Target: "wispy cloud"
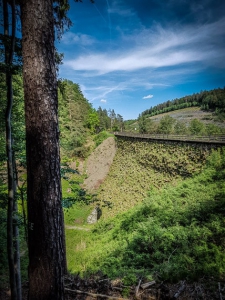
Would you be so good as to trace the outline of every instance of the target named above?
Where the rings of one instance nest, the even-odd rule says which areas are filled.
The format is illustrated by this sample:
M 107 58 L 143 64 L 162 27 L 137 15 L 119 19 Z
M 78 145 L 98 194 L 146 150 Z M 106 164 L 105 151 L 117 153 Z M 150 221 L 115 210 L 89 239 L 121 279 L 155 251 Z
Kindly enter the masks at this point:
M 117 2 L 113 2 L 111 6 L 108 10 L 108 12 L 112 14 L 116 14 L 123 17 L 134 17 L 136 14 L 132 9 L 125 7 L 118 3 Z
M 79 44 L 79 46 L 89 46 L 95 43 L 96 42 L 93 37 L 86 34 L 78 33 L 68 32 L 64 34 L 61 41 L 63 43 L 67 45 L 75 44 Z
M 143 99 L 149 99 L 153 98 L 153 95 L 149 94 L 151 95 L 144 96 Z
M 218 64 L 219 63 L 225 64 L 225 56 L 222 41 L 220 45 L 214 41 L 216 36 L 221 35 L 221 40 L 224 33 L 223 29 L 225 26 L 225 17 L 215 23 L 204 25 L 198 28 L 190 27 L 179 28 L 179 32 L 177 29 L 164 29 L 160 27 L 157 28 L 157 32 L 148 31 L 144 30 L 145 40 L 142 36 L 143 45 L 138 45 L 134 44 L 132 48 L 127 49 L 125 44 L 121 47 L 120 51 L 104 52 L 99 51 L 86 55 L 81 55 L 74 59 L 65 62 L 66 65 L 78 71 L 91 71 L 97 74 L 105 74 L 110 72 L 123 71 L 128 72 L 148 68 L 174 67 L 195 62 L 210 65 L 211 60 L 217 57 Z
M 101 99 L 100 102 L 105 103 L 108 101 L 104 99 Z

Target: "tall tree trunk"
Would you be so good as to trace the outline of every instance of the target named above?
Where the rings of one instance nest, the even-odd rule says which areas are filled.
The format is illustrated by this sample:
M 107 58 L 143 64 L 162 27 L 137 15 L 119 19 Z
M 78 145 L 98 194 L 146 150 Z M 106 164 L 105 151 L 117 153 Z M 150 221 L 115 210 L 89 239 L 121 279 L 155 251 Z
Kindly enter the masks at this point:
M 15 0 L 12 0 L 10 4 L 11 6 L 11 19 L 12 23 L 11 28 L 11 37 L 9 31 L 9 14 L 7 1 L 3 0 L 3 8 L 4 30 L 4 35 L 11 38 L 6 41 L 5 47 L 5 55 L 6 75 L 7 97 L 7 103 L 5 119 L 6 127 L 6 148 L 7 162 L 8 184 L 8 199 L 7 222 L 7 249 L 8 257 L 9 271 L 11 294 L 11 298 L 14 300 L 21 300 L 21 286 L 20 267 L 19 244 L 19 234 L 18 225 L 14 217 L 17 213 L 17 206 L 15 197 L 16 193 L 16 182 L 14 169 L 15 163 L 13 154 L 12 139 L 12 125 L 11 121 L 13 100 L 12 75 L 11 70 L 10 70 L 13 63 L 13 59 L 15 46 L 15 29 L 16 23 L 15 4 Z
M 66 267 L 65 250 L 64 225 L 61 198 L 60 160 L 59 151 L 59 139 L 58 118 L 57 111 L 58 107 L 54 44 L 54 35 L 53 0 L 22 0 L 22 37 L 24 92 L 25 96 L 26 138 L 27 164 L 28 219 L 29 276 L 29 299 L 34 300 L 51 299 L 60 300 L 64 299 L 64 283 L 63 279 Z
M 14 264 L 14 246 L 13 239 L 14 235 L 13 230 L 13 223 L 14 203 L 15 199 L 14 178 L 13 169 L 12 152 L 12 148 L 11 125 L 11 110 L 12 108 L 10 103 L 8 103 L 6 113 L 6 146 L 7 160 L 8 182 L 8 198 L 7 221 L 7 251 L 8 255 L 9 273 L 10 280 L 11 296 L 12 300 L 17 299 L 16 276 L 16 272 Z M 7 98 L 11 98 L 12 84 L 11 76 L 6 74 L 7 92 Z

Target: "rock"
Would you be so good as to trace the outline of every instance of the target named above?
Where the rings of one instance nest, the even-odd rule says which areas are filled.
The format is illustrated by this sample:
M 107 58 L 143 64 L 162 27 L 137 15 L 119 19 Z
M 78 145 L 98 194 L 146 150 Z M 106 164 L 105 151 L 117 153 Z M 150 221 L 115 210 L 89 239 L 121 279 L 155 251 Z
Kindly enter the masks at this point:
M 101 213 L 101 209 L 97 206 L 98 207 L 95 207 L 91 213 L 87 218 L 87 223 L 90 224 L 95 224 L 97 222 L 100 217 L 102 212 Z

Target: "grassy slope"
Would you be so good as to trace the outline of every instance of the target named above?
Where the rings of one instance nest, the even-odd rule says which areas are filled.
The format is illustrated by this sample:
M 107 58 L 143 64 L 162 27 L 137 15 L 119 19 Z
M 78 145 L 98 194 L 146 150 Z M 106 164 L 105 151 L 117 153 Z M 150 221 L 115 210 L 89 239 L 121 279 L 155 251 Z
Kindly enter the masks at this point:
M 103 208 L 103 218 L 107 218 L 113 216 L 119 212 L 123 212 L 141 202 L 147 195 L 149 190 L 153 188 L 160 189 L 169 185 L 174 185 L 185 177 L 190 176 L 194 173 L 200 171 L 209 152 L 202 148 L 197 148 L 183 144 L 170 144 L 151 142 L 124 141 L 123 139 L 118 139 L 117 144 L 118 145 L 117 152 L 110 170 L 110 172 L 98 191 L 98 197 L 102 202 L 105 200 L 113 203 L 113 209 Z
M 188 107 L 190 108 L 186 108 L 169 112 L 168 113 L 160 114 L 149 118 L 151 119 L 157 123 L 160 122 L 161 118 L 165 116 L 166 115 L 168 115 L 175 119 L 175 120 L 184 122 L 187 126 L 190 124 L 191 120 L 196 119 L 197 119 L 206 125 L 209 124 L 214 124 L 218 126 L 219 127 L 224 128 L 225 126 L 224 120 L 219 120 L 218 116 L 213 112 L 208 111 L 204 111 L 199 107 Z
M 100 270 L 111 277 L 141 275 L 150 278 L 153 274 L 157 274 L 166 279 L 177 280 L 181 278 L 195 279 L 201 276 L 213 276 L 224 279 L 225 271 L 225 258 L 223 249 L 225 245 L 224 233 L 224 203 L 225 195 L 224 172 L 225 160 L 224 155 L 214 153 L 210 163 L 202 172 L 203 164 L 209 154 L 204 152 L 197 154 L 189 148 L 179 149 L 168 146 L 166 152 L 164 146 L 159 152 L 159 147 L 154 146 L 151 151 L 147 151 L 148 145 L 143 144 L 141 148 L 136 144 L 128 143 L 125 148 L 120 145 L 110 174 L 100 192 L 103 200 L 108 195 L 108 200 L 115 201 L 116 205 L 112 209 L 104 208 L 103 213 L 104 217 L 96 226 L 88 226 L 93 231 L 66 230 L 68 267 L 72 273 L 80 272 L 84 274 Z M 193 178 L 183 176 L 187 171 L 191 173 L 195 170 L 196 172 Z M 88 209 L 85 205 L 82 210 L 86 214 Z M 145 164 L 152 161 L 152 165 Z
M 225 126 L 224 119 L 223 121 L 219 121 L 217 116 L 212 112 L 204 111 L 199 107 L 188 107 L 190 108 L 186 108 L 173 111 L 157 115 L 150 117 L 150 119 L 154 121 L 158 125 L 163 116 L 169 115 L 177 121 L 181 121 L 189 125 L 190 121 L 194 119 L 197 119 L 205 124 L 214 124 L 220 127 L 224 128 Z M 137 120 L 133 120 L 135 121 L 129 125 L 129 128 L 134 130 L 135 127 L 138 127 L 138 123 Z

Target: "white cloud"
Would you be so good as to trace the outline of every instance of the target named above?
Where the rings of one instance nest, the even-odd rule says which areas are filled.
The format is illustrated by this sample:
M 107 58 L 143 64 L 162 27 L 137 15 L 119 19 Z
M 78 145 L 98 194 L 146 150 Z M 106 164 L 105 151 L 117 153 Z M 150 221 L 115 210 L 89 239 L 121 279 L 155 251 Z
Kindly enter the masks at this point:
M 153 98 L 153 95 L 149 94 L 151 95 L 144 96 L 143 99 L 149 99 Z
M 95 43 L 95 39 L 92 36 L 80 33 L 79 33 L 68 32 L 64 34 L 62 38 L 62 42 L 67 45 L 72 44 L 79 44 L 81 46 L 89 46 Z
M 101 99 L 100 102 L 105 103 L 108 101 L 104 99 Z
M 132 10 L 129 6 L 129 8 L 125 5 L 119 1 L 110 1 L 110 7 L 108 7 L 108 13 L 112 14 L 116 14 L 123 17 L 132 17 L 136 16 L 136 12 Z
M 82 54 L 74 59 L 69 60 L 64 62 L 66 66 L 78 71 L 93 73 L 92 75 L 99 75 L 114 72 L 129 72 L 149 68 L 153 70 L 165 67 L 177 67 L 192 63 L 199 63 L 205 65 L 215 64 L 216 63 L 225 66 L 225 56 L 222 42 L 224 34 L 223 29 L 225 25 L 225 17 L 217 22 L 196 27 L 190 27 L 164 29 L 160 26 L 156 27 L 154 31 L 145 29 L 137 34 L 132 36 L 128 48 L 126 40 L 118 42 L 119 48 L 116 50 L 106 51 L 104 47 L 100 50 L 96 52 L 91 52 L 91 48 L 88 54 Z M 137 35 L 142 42 L 138 43 Z M 79 35 L 73 38 L 79 40 Z M 217 56 L 217 62 L 214 61 Z M 133 45 L 129 46 L 132 41 Z

